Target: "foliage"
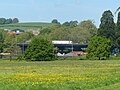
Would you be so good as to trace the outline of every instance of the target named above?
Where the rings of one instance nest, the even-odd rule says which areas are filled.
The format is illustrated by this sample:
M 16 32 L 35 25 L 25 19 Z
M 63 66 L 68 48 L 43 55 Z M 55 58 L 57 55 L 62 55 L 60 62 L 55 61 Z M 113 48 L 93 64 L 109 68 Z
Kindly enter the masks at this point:
M 58 27 L 53 28 L 55 29 L 51 31 L 50 36 L 52 39 L 53 40 L 69 40 L 69 36 L 70 30 L 68 28 L 60 26 L 61 27 L 56 28 Z
M 44 38 L 38 37 L 34 37 L 29 44 L 28 48 L 25 50 L 25 55 L 24 56 L 26 60 L 30 59 L 28 60 L 39 61 L 44 61 L 53 60 L 55 56 L 54 56 L 52 43 L 48 40 Z
M 11 35 L 7 34 L 5 36 L 4 44 L 4 48 L 8 48 L 7 47 L 15 45 L 17 41 L 16 42 L 17 38 L 16 40 L 15 35 Z
M 18 35 L 16 35 L 12 34 L 14 35 L 6 33 L 5 32 L 4 39 L 4 43 L 3 52 L 6 53 L 16 54 L 21 53 L 20 48 L 21 47 L 16 46 L 18 42 L 19 43 L 24 43 L 28 40 L 32 38 L 33 36 L 31 32 L 25 32 Z
M 12 19 L 10 18 L 8 19 L 6 19 L 5 24 L 11 24 L 12 23 Z
M 91 38 L 88 44 L 87 53 L 88 53 L 87 56 L 89 58 L 97 57 L 99 60 L 105 57 L 106 58 L 108 58 L 110 55 L 111 42 L 110 39 L 108 39 L 104 37 L 99 36 L 95 36 Z
M 6 53 L 10 53 L 12 54 L 16 53 L 16 48 L 15 48 L 17 41 L 16 36 L 14 35 L 10 35 L 6 33 L 5 36 L 4 44 L 4 48 L 3 52 Z
M 19 22 L 18 18 L 11 19 L 11 18 L 8 19 L 4 18 L 0 18 L 0 25 L 9 24 L 15 23 L 14 24 Z
M 119 6 L 115 12 L 115 14 L 120 11 L 120 7 Z
M 16 36 L 15 39 L 16 37 L 16 42 L 19 43 L 24 43 L 32 38 L 33 36 L 32 32 L 25 32 L 23 33 L 22 33 L 18 35 L 16 35 Z
M 46 36 L 52 39 L 53 40 L 70 40 L 74 42 L 75 43 L 80 43 L 84 44 L 82 43 L 87 43 L 90 37 L 94 36 L 95 34 L 96 36 L 97 30 L 97 29 L 93 22 L 91 20 L 87 20 L 85 21 L 79 23 L 81 24 L 77 24 L 77 21 L 73 21 L 67 22 L 71 25 L 66 26 L 68 25 L 53 25 L 48 27 L 41 30 L 40 35 L 41 36 Z
M 56 24 L 60 24 L 60 21 L 59 23 L 57 19 L 53 19 L 51 23 Z
M 106 10 L 108 11 L 104 11 L 104 13 L 102 15 L 101 19 L 101 23 L 98 30 L 98 35 L 102 36 L 106 36 L 104 37 L 111 39 L 114 43 L 115 35 L 115 25 L 112 13 L 110 10 Z
M 115 32 L 116 39 L 115 46 L 118 48 L 120 48 L 120 12 L 118 12 L 118 16 L 116 28 L 116 34 Z
M 1 26 L 3 24 L 5 24 L 6 20 L 5 18 L 0 18 L 0 22 Z
M 40 34 L 44 34 L 42 35 L 47 34 L 51 33 L 51 29 L 49 28 L 44 28 L 46 29 L 42 29 L 40 32 Z
M 97 34 L 97 30 L 96 26 L 95 26 L 93 21 L 89 20 L 85 20 L 81 22 L 80 22 L 79 26 L 78 26 L 80 30 L 81 28 L 81 33 L 80 31 L 81 35 L 79 35 L 80 39 L 82 38 L 83 39 L 82 42 L 84 43 L 88 43 L 89 39 L 93 36 Z
M 78 25 L 78 21 L 71 21 L 69 22 L 67 21 L 65 22 L 61 25 L 69 27 L 73 28 L 71 27 L 76 27 Z
M 4 38 L 5 40 L 4 35 L 5 34 L 4 30 L 0 30 L 0 53 L 2 53 L 4 48 Z
M 62 24 L 64 26 L 70 26 L 70 23 L 67 21 Z
M 14 24 L 0 25 L 1 28 L 16 29 L 16 28 L 25 30 L 26 31 L 38 30 L 40 31 L 40 35 L 43 36 L 50 38 L 53 40 L 71 40 L 76 43 L 84 43 L 88 42 L 89 38 L 94 35 L 97 31 L 97 29 L 93 22 L 90 20 L 86 20 L 86 22 L 91 22 L 89 23 L 84 23 L 82 24 L 87 24 L 89 25 L 90 23 L 90 28 L 82 27 L 82 25 L 81 24 L 77 24 L 77 21 L 71 21 L 68 23 L 72 22 L 71 23 L 75 22 L 74 23 L 76 22 L 76 24 L 73 24 L 72 29 L 71 26 L 69 26 L 67 27 L 62 25 L 50 23 L 20 23 Z
M 95 26 L 93 21 L 91 20 L 85 20 L 81 22 L 80 21 L 79 27 L 83 28 L 83 29 L 87 31 L 85 32 L 89 32 L 92 36 L 97 34 L 97 30 L 96 26 Z
M 17 18 L 13 18 L 12 23 L 19 23 L 19 19 Z
M 78 25 L 78 21 L 70 21 L 70 27 L 76 27 Z

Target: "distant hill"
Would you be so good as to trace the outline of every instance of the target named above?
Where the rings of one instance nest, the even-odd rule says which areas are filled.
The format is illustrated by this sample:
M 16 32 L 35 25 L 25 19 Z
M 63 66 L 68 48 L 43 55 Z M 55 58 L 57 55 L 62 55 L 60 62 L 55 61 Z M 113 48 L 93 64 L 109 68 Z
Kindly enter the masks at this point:
M 33 30 L 45 28 L 50 26 L 54 24 L 50 23 L 47 23 L 39 22 L 30 22 L 26 23 L 22 23 L 12 24 L 0 25 L 0 29 L 17 29 L 30 30 L 35 29 Z

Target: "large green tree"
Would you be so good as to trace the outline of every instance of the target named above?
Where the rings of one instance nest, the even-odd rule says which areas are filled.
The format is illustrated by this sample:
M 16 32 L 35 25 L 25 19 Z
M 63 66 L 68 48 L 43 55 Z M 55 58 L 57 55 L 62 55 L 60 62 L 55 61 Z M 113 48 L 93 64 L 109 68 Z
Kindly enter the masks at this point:
M 17 43 L 16 39 L 17 40 L 15 35 L 10 35 L 6 33 L 4 37 L 5 37 L 4 40 L 4 47 L 3 52 L 6 53 L 10 53 L 12 56 L 12 54 L 16 54 L 17 50 L 16 43 Z
M 65 22 L 61 25 L 66 26 L 68 26 L 66 27 L 70 26 L 70 23 L 67 21 Z
M 6 20 L 5 18 L 0 18 L 0 22 L 1 26 L 3 24 L 5 24 Z
M 117 22 L 117 26 L 116 31 L 117 29 L 117 34 L 119 34 L 120 30 L 120 11 L 118 14 Z
M 98 30 L 98 35 L 101 36 L 105 36 L 106 38 L 110 38 L 113 42 L 115 38 L 115 25 L 113 17 L 114 17 L 111 11 L 109 10 L 108 10 L 106 11 L 102 14 L 101 21 L 101 23 Z
M 26 60 L 39 61 L 44 61 L 53 60 L 55 56 L 53 51 L 53 47 L 52 42 L 51 42 L 48 40 L 44 38 L 38 37 L 34 37 L 29 44 L 28 48 L 25 50 L 25 52 L 24 56 Z
M 69 22 L 67 21 L 65 22 L 61 25 L 66 26 L 72 28 L 77 26 L 78 25 L 78 21 L 71 21 Z
M 120 7 L 118 7 L 115 13 L 115 14 L 120 11 Z
M 17 18 L 13 18 L 12 23 L 19 23 L 19 19 Z
M 11 24 L 12 23 L 12 19 L 10 18 L 8 19 L 6 19 L 5 24 Z
M 0 30 L 0 52 L 1 54 L 3 52 L 3 48 L 4 44 L 3 45 L 4 41 L 4 30 Z
M 116 38 L 116 42 L 115 42 L 117 49 L 119 47 L 120 49 L 120 12 L 118 12 L 118 15 L 116 27 L 116 34 L 115 32 Z
M 59 23 L 57 19 L 53 19 L 51 23 L 56 24 L 60 24 L 60 21 Z
M 108 58 L 110 55 L 111 41 L 111 40 L 104 37 L 99 36 L 95 36 L 91 38 L 88 44 L 87 51 L 88 54 L 87 55 L 88 58 L 94 58 L 95 59 L 96 58 L 100 60 L 102 58 Z
M 97 34 L 97 29 L 93 22 L 94 21 L 89 20 L 85 20 L 81 22 L 80 22 L 78 26 L 74 28 L 69 32 L 71 33 L 70 36 L 71 40 L 72 40 L 78 43 L 88 43 L 89 39 L 93 36 Z

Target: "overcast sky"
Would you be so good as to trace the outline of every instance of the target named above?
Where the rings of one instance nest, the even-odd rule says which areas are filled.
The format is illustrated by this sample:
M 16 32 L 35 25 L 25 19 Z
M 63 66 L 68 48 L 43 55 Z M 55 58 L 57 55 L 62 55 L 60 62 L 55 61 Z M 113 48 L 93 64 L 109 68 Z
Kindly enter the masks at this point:
M 11 18 L 16 17 L 20 19 L 20 22 L 51 22 L 52 19 L 57 19 L 62 23 L 66 21 L 75 20 L 80 21 L 78 22 L 85 20 L 90 19 L 94 21 L 97 26 L 99 25 L 99 23 L 102 13 L 106 10 L 110 10 L 114 13 L 116 9 L 120 6 L 120 0 L 0 0 L 0 17 L 9 18 Z

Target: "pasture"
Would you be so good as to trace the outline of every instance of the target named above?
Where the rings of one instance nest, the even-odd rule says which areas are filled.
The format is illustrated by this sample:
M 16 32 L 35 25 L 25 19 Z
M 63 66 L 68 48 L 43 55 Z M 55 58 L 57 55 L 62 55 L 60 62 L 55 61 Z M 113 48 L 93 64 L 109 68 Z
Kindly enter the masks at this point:
M 120 90 L 120 60 L 100 60 L 102 61 L 96 60 L 62 60 L 54 61 L 38 62 L 12 61 L 2 61 L 4 60 L 0 61 L 0 90 Z
M 48 27 L 54 24 L 50 23 L 46 23 L 40 22 L 29 22 L 27 23 L 22 23 L 12 24 L 0 25 L 0 29 L 21 29 L 29 31 L 30 30 L 37 30 Z

